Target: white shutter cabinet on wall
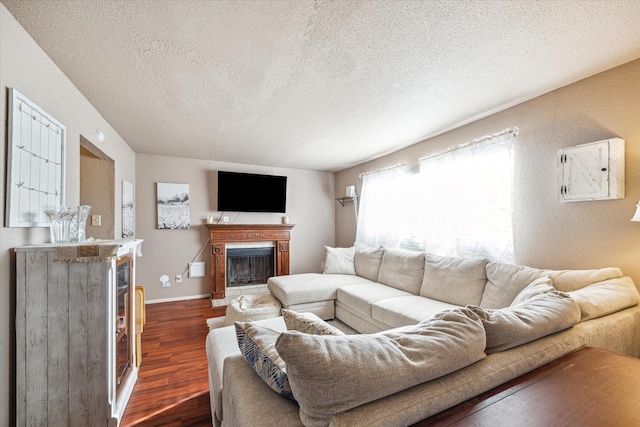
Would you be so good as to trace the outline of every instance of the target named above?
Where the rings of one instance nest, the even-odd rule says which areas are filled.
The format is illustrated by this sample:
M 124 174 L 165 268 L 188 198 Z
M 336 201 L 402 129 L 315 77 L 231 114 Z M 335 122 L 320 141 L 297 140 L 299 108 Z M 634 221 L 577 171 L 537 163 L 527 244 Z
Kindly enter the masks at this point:
M 54 262 L 58 252 L 54 246 L 31 246 L 16 248 L 16 412 L 17 426 L 117 426 L 123 414 L 137 378 L 135 359 L 135 311 L 135 292 L 126 291 L 120 286 L 122 270 L 126 271 L 127 290 L 135 287 L 135 260 L 141 240 L 111 241 L 117 245 L 118 260 L 87 262 Z M 118 386 L 118 368 L 122 363 L 116 360 L 121 348 L 122 336 L 126 337 L 128 355 L 132 354 L 128 362 L 126 375 L 121 375 Z M 127 328 L 124 332 L 118 329 L 118 312 L 123 309 L 118 293 L 125 299 L 125 294 L 133 295 L 126 310 Z
M 620 199 L 624 198 L 624 190 L 625 166 L 624 159 L 625 147 L 624 140 L 619 138 L 605 140 L 559 150 L 557 155 L 558 171 L 559 197 L 560 201 L 578 201 Z

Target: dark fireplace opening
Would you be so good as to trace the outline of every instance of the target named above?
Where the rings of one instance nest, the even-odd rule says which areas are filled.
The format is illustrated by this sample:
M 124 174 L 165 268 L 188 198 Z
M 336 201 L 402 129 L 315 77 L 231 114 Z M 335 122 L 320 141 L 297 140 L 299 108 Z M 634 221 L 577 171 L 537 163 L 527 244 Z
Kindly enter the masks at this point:
M 268 278 L 274 276 L 274 247 L 265 247 L 263 248 L 235 248 L 227 249 L 226 253 L 227 261 L 227 287 L 236 287 L 249 285 L 266 284 Z

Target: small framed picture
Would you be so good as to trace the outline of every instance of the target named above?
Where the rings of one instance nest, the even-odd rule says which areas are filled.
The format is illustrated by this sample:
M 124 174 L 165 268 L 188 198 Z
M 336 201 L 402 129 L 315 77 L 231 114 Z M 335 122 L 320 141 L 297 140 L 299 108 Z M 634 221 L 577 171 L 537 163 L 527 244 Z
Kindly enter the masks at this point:
M 167 183 L 157 183 L 157 197 L 158 229 L 190 229 L 189 208 L 189 184 Z

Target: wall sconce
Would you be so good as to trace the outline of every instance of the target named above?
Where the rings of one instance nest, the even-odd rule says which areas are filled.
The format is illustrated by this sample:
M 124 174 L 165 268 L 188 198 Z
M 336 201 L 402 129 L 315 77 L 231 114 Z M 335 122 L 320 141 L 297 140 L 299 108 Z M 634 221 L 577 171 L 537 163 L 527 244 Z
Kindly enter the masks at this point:
M 104 133 L 102 131 L 98 130 L 96 132 L 96 137 L 99 142 L 104 142 L 105 138 L 106 138 Z
M 632 221 L 640 222 L 640 201 L 636 206 L 636 211 L 634 215 L 631 220 Z

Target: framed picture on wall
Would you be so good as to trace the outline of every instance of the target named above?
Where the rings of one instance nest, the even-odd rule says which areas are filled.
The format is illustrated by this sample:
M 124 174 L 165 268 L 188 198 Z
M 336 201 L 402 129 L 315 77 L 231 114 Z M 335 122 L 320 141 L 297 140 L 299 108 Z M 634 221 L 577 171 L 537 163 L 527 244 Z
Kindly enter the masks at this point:
M 124 180 L 122 182 L 122 238 L 134 237 L 134 205 L 133 184 Z
M 157 199 L 158 229 L 190 229 L 189 208 L 189 185 L 176 183 L 157 183 Z

